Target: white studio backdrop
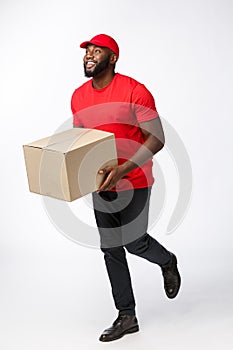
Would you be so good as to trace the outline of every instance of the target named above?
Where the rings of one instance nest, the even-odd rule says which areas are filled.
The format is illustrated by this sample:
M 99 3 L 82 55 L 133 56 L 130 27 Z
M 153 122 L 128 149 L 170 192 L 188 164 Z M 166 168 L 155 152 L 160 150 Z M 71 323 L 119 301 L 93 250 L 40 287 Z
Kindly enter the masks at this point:
M 105 33 L 114 37 L 120 46 L 120 58 L 117 64 L 117 71 L 130 76 L 145 84 L 154 95 L 159 114 L 171 124 L 183 141 L 192 165 L 193 177 L 192 201 L 183 222 L 172 235 L 166 235 L 165 230 L 174 206 L 179 187 L 176 170 L 165 148 L 157 157 L 166 181 L 167 197 L 166 206 L 153 234 L 167 248 L 177 253 L 184 282 L 179 297 L 172 302 L 165 299 L 160 273 L 155 266 L 132 256 L 128 256 L 136 297 L 138 314 L 143 332 L 110 345 L 115 349 L 154 347 L 155 342 L 159 349 L 205 349 L 207 345 L 214 349 L 230 349 L 233 340 L 230 332 L 233 323 L 232 236 L 232 197 L 233 183 L 232 150 L 233 74 L 232 25 L 233 3 L 229 0 L 177 0 L 113 1 L 35 0 L 2 0 L 0 4 L 0 37 L 1 155 L 1 191 L 2 199 L 0 241 L 0 274 L 1 278 L 0 299 L 0 323 L 1 327 L 0 348 L 4 350 L 23 349 L 98 349 L 103 345 L 97 342 L 99 334 L 116 317 L 102 255 L 99 250 L 76 244 L 62 235 L 50 221 L 46 213 L 40 196 L 29 193 L 22 149 L 22 144 L 50 135 L 67 120 L 71 121 L 70 98 L 75 88 L 85 82 L 82 63 L 83 51 L 78 45 L 96 34 Z M 79 212 L 81 202 L 71 203 L 71 210 Z M 88 210 L 86 219 L 94 226 L 94 219 Z

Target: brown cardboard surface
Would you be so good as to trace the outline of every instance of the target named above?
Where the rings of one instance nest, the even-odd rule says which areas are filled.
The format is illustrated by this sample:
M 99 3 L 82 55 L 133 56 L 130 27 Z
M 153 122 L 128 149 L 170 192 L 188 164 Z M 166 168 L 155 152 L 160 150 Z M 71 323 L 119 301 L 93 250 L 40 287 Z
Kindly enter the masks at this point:
M 98 174 L 98 170 L 107 165 L 117 165 L 117 158 L 114 134 L 94 129 L 74 128 L 30 143 L 23 146 L 27 173 L 30 192 L 41 194 L 68 201 L 72 201 L 86 194 L 96 191 L 103 180 L 104 175 Z

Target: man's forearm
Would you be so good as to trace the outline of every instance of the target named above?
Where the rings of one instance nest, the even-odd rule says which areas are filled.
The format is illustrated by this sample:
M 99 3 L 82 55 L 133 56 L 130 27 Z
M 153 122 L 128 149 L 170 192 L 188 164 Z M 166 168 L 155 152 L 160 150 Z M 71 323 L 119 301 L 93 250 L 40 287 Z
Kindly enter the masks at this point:
M 121 179 L 128 173 L 134 169 L 142 165 L 155 154 L 163 147 L 164 143 L 160 141 L 151 134 L 150 134 L 144 143 L 138 150 L 131 158 L 121 165 L 112 167 L 113 166 L 108 166 L 103 169 L 100 169 L 99 174 L 107 174 L 107 177 L 104 182 L 99 188 L 97 192 L 110 190 L 116 186 L 117 182 Z
M 164 144 L 163 142 L 162 142 L 151 134 L 142 145 L 138 150 L 131 158 L 121 165 L 120 166 L 122 170 L 124 175 L 125 175 L 129 172 L 142 165 L 148 160 L 153 157 L 153 155 L 157 153 L 163 148 Z

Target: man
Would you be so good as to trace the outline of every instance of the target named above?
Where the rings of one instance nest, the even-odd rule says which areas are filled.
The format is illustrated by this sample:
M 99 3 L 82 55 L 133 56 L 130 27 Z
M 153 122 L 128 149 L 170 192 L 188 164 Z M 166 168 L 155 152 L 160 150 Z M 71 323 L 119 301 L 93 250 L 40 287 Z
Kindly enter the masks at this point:
M 115 133 L 118 161 L 118 166 L 106 167 L 98 171 L 106 176 L 98 191 L 93 194 L 94 210 L 107 270 L 111 285 L 114 302 L 118 312 L 118 317 L 111 326 L 103 332 L 99 339 L 105 342 L 115 340 L 126 334 L 137 332 L 139 328 L 135 312 L 135 302 L 126 258 L 125 249 L 131 253 L 144 258 L 160 266 L 164 280 L 164 288 L 168 298 L 174 298 L 178 293 L 181 281 L 177 266 L 177 260 L 175 255 L 167 250 L 156 240 L 147 233 L 149 202 L 151 190 L 154 180 L 152 173 L 152 158 L 164 145 L 164 135 L 162 125 L 156 109 L 153 97 L 146 87 L 133 79 L 115 72 L 115 66 L 119 56 L 119 47 L 115 40 L 108 35 L 100 34 L 87 41 L 83 42 L 80 47 L 86 50 L 84 58 L 84 68 L 85 76 L 92 79 L 86 82 L 73 93 L 71 103 L 74 127 L 94 128 Z

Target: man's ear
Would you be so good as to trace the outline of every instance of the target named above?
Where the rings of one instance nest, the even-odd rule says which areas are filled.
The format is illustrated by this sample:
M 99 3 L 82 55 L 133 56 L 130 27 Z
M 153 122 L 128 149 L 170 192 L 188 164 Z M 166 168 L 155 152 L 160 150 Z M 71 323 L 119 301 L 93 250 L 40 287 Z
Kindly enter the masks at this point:
M 118 58 L 116 54 L 112 54 L 110 57 L 110 62 L 111 64 L 115 64 L 117 62 Z

